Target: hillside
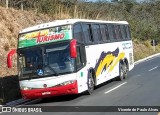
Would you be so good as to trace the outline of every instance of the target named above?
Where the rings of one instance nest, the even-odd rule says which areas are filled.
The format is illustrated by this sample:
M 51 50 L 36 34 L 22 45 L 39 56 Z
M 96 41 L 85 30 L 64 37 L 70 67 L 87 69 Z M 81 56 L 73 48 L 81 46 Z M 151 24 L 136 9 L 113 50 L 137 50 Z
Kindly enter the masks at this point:
M 60 17 L 54 16 L 52 14 L 52 17 L 45 14 L 42 14 L 36 13 L 32 11 L 24 11 L 16 10 L 11 8 L 7 9 L 3 7 L 0 7 L 0 47 L 0 77 L 3 77 L 9 75 L 17 74 L 16 65 L 16 55 L 14 58 L 14 66 L 12 69 L 8 69 L 6 64 L 7 58 L 7 53 L 12 49 L 16 48 L 17 44 L 17 42 L 18 32 L 22 29 L 26 27 L 32 26 L 38 24 L 50 21 L 56 19 L 61 19 L 75 17 L 68 14 L 66 14 L 60 15 Z M 136 40 L 138 39 L 134 39 L 134 46 L 135 58 L 136 60 L 152 54 L 154 53 L 151 46 L 150 45 L 150 41 L 146 41 L 140 42 Z M 157 53 L 159 50 L 160 49 L 157 49 Z M 133 33 L 131 34 L 135 34 L 137 33 Z M 106 17 L 105 19 L 107 19 Z M 110 19 L 109 17 L 108 19 Z
M 8 69 L 6 64 L 7 54 L 10 50 L 16 48 L 17 44 L 17 42 L 18 32 L 23 28 L 28 27 L 32 25 L 35 25 L 40 23 L 47 22 L 52 20 L 52 18 L 46 15 L 42 14 L 37 14 L 31 11 L 21 11 L 13 9 L 7 9 L 3 7 L 0 7 L 0 42 L 0 75 L 1 77 L 4 76 L 12 74 L 16 74 L 16 59 L 14 56 L 14 68 L 12 69 Z

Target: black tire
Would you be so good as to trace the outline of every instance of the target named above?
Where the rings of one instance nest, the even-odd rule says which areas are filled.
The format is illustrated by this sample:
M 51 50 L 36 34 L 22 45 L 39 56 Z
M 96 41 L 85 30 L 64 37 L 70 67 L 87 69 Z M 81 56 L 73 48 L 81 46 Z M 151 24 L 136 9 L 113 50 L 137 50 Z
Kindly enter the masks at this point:
M 93 75 L 90 71 L 88 74 L 87 86 L 88 86 L 87 94 L 91 95 L 93 93 L 94 89 L 95 81 L 94 83 Z
M 117 78 L 118 81 L 122 81 L 125 77 L 124 73 L 125 75 L 124 71 L 125 65 L 121 63 L 119 65 L 119 76 Z
M 126 63 L 124 61 L 124 79 L 126 79 L 128 75 L 128 67 Z

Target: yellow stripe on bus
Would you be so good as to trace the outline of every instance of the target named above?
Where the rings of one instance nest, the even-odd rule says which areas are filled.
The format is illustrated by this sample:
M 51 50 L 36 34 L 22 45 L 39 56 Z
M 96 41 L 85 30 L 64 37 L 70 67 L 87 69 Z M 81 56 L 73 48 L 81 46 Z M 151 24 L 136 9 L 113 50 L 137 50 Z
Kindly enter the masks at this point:
M 120 53 L 116 59 L 115 63 L 111 65 L 108 71 L 108 73 L 113 71 L 114 68 L 122 58 L 123 60 L 125 56 L 125 53 L 123 52 L 121 53 Z
M 96 72 L 96 76 L 100 76 L 99 75 L 102 71 L 105 66 L 106 66 L 106 70 L 108 68 L 113 61 L 113 59 L 114 61 L 116 57 L 111 54 L 108 54 L 108 56 L 107 54 L 103 60 L 102 59 L 98 67 Z

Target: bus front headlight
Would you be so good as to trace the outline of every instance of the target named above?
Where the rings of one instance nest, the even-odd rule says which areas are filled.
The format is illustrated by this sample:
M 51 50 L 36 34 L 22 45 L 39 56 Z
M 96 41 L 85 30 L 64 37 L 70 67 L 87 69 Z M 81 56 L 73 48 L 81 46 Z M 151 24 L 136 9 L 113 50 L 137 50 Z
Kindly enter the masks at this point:
M 20 86 L 21 90 L 32 90 L 34 88 L 22 86 L 21 87 Z
M 71 81 L 66 81 L 55 86 L 62 86 L 72 84 L 77 80 L 69 80 Z

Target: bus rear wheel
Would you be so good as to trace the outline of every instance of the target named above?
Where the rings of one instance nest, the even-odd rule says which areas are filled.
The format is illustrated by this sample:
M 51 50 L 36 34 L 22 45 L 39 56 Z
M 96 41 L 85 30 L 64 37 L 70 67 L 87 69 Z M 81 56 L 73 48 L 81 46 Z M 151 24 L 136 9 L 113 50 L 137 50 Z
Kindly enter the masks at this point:
M 119 68 L 119 76 L 116 78 L 120 81 L 121 81 L 126 78 L 127 78 L 127 71 L 128 73 L 127 69 L 128 71 L 126 63 L 120 63 Z
M 128 75 L 128 67 L 126 63 L 124 61 L 124 79 L 126 79 Z
M 93 74 L 90 72 L 89 71 L 87 84 L 88 87 L 87 94 L 91 95 L 93 93 L 94 89 L 94 85 L 95 85 L 93 77 Z

